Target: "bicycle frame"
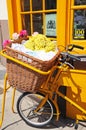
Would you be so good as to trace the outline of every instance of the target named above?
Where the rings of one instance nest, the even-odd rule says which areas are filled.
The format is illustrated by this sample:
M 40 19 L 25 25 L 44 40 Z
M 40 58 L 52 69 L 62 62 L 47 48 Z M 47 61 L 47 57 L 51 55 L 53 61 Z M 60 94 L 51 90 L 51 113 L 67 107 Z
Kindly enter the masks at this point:
M 72 99 L 68 98 L 68 96 L 66 96 L 59 91 L 59 87 L 63 85 L 63 86 L 68 86 L 68 84 L 66 80 L 64 81 L 64 83 L 62 84 L 62 81 L 61 81 L 62 77 L 65 77 L 63 76 L 65 72 L 67 76 L 68 75 L 68 73 L 82 73 L 82 74 L 86 74 L 86 71 L 83 71 L 83 70 L 73 70 L 73 69 L 69 69 L 69 67 L 68 66 L 64 66 L 62 67 L 61 66 L 59 67 L 59 66 L 54 66 L 54 68 L 53 69 L 56 69 L 57 67 L 58 72 L 56 75 L 53 79 L 53 80 L 52 79 L 50 80 L 50 78 L 52 78 L 50 74 L 50 76 L 44 85 L 44 86 L 42 86 L 42 88 L 38 91 L 42 93 L 45 93 L 45 95 L 48 94 L 49 96 L 48 96 L 51 101 L 53 100 L 55 106 L 57 106 L 57 100 L 56 100 L 56 97 L 57 95 L 63 98 L 64 99 L 80 111 L 85 115 L 86 114 L 86 110 L 75 102 Z M 60 114 L 59 109 L 57 109 L 58 107 L 56 109 L 57 110 L 57 113 L 59 112 Z M 53 99 L 53 95 L 54 95 L 54 99 Z M 52 80 L 52 82 L 51 81 Z M 46 100 L 46 98 L 45 99 Z M 55 99 L 55 100 L 54 100 Z M 58 115 L 58 114 L 57 114 Z

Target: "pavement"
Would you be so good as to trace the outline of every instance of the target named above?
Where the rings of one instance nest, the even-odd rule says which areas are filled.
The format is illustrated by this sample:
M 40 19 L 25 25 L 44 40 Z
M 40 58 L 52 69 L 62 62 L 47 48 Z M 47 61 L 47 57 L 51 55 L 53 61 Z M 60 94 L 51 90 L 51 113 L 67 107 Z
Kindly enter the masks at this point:
M 15 112 L 15 113 L 12 112 L 11 105 L 12 89 L 11 87 L 7 92 L 6 96 L 5 111 L 3 123 L 1 128 L 0 129 L 1 130 L 20 130 L 18 129 L 25 130 L 38 130 L 36 129 L 43 130 L 49 130 L 47 129 L 54 130 L 74 130 L 75 122 L 73 119 L 65 118 L 61 116 L 60 117 L 59 121 L 53 120 L 50 124 L 45 127 L 39 128 L 35 128 L 28 125 L 21 119 L 16 109 L 16 104 L 18 97 L 22 94 L 18 91 L 16 91 L 15 102 L 14 108 Z M 0 117 L 1 115 L 1 109 L 2 105 L 1 102 L 2 104 L 3 90 L 4 80 L 4 76 L 6 72 L 6 67 L 0 64 Z M 79 121 L 78 128 L 78 130 L 86 130 L 86 122 L 82 121 Z

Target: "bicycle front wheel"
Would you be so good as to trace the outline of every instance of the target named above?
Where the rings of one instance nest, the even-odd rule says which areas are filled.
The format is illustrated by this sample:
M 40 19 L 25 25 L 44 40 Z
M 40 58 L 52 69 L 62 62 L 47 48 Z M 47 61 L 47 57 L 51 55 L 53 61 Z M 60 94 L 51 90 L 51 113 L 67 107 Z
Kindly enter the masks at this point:
M 24 121 L 30 125 L 36 127 L 41 127 L 47 125 L 51 120 L 53 116 L 53 108 L 50 101 L 49 100 L 44 104 L 42 108 L 36 112 L 35 111 L 40 102 L 44 99 L 44 96 L 43 96 L 39 94 L 34 94 L 26 93 L 22 95 L 21 95 L 18 100 L 17 105 L 17 109 L 19 114 Z

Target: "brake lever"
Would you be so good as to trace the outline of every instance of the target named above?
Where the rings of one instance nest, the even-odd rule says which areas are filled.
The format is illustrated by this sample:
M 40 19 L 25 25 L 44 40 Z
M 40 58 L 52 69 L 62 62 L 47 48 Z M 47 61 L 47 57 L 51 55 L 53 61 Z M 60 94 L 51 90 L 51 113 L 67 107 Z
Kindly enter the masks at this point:
M 73 55 L 67 52 L 61 52 L 62 57 L 63 55 L 64 60 L 68 58 L 70 58 L 80 61 L 82 60 L 80 58 Z M 64 59 L 64 57 L 65 57 L 65 58 Z
M 82 60 L 78 57 L 68 53 L 68 55 L 69 57 L 78 61 L 80 61 Z
M 73 65 L 68 62 L 65 61 L 65 64 L 69 66 L 73 69 L 75 68 Z

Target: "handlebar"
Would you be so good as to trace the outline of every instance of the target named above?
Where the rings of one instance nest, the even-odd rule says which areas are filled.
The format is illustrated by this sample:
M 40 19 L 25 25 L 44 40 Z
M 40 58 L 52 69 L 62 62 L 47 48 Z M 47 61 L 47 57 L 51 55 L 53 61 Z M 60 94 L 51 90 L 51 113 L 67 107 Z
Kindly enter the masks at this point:
M 61 52 L 61 57 L 60 61 L 62 64 L 61 65 L 65 64 L 71 67 L 71 68 L 75 68 L 74 67 L 71 62 L 71 61 L 75 60 L 80 61 L 82 60 L 78 57 L 67 52 Z
M 71 44 L 67 46 L 66 49 L 67 51 L 71 51 L 75 48 L 82 49 L 83 51 L 84 47 L 83 46 L 72 44 Z
M 80 61 L 82 60 L 78 57 L 67 52 L 61 52 L 61 55 L 63 59 L 67 61 L 67 59 L 72 58 L 73 60 L 77 60 Z

